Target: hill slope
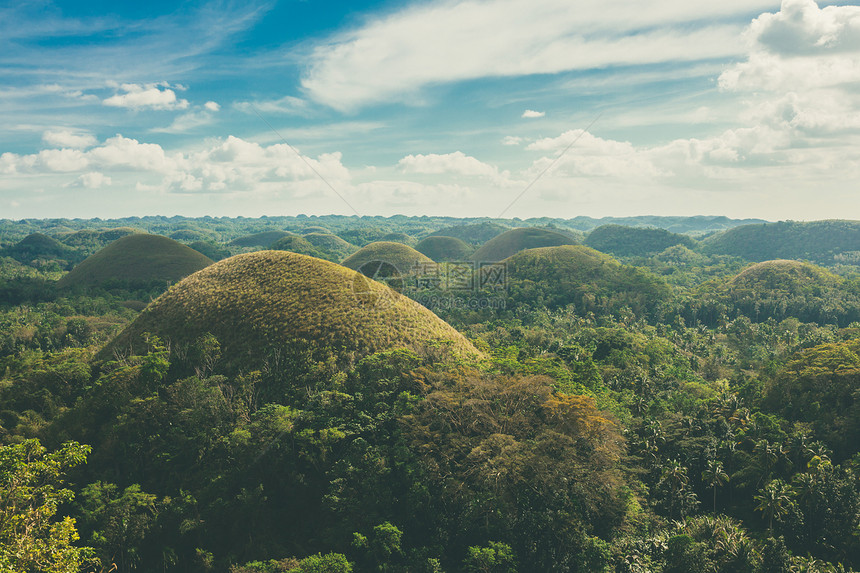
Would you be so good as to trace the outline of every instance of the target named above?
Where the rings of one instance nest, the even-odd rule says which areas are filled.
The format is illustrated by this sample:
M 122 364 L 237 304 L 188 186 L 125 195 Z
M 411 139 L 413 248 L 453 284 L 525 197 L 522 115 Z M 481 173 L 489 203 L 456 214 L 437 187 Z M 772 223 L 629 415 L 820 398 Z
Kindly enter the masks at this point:
M 154 302 L 99 355 L 104 358 L 130 347 L 139 348 L 141 333 L 149 332 L 180 346 L 191 344 L 200 336 L 210 332 L 220 341 L 223 355 L 234 362 L 230 366 L 258 369 L 276 352 L 285 356 L 306 350 L 319 360 L 333 354 L 338 360 L 348 360 L 383 350 L 403 347 L 416 349 L 449 340 L 453 351 L 458 356 L 478 356 L 478 352 L 463 336 L 424 307 L 380 284 L 337 264 L 288 252 L 262 251 L 232 257 L 200 271 L 180 282 Z
M 751 261 L 763 261 L 777 259 L 804 259 L 823 264 L 832 264 L 841 253 L 860 251 L 860 221 L 834 220 L 809 222 L 784 222 L 736 227 L 709 239 L 702 244 L 703 251 L 709 254 L 725 254 L 741 257 Z
M 682 245 L 688 248 L 694 247 L 695 243 L 692 239 L 686 236 L 673 233 L 663 229 L 651 228 L 631 227 L 611 224 L 599 227 L 590 232 L 584 241 L 586 245 L 599 251 L 617 256 L 644 256 L 661 252 L 670 247 L 677 245 Z
M 457 225 L 438 230 L 427 236 L 447 236 L 460 239 L 467 243 L 475 245 L 480 245 L 501 234 L 510 229 L 497 223 L 487 222 L 480 223 Z
M 495 262 L 503 260 L 523 250 L 536 248 L 578 244 L 578 240 L 570 236 L 554 230 L 541 228 L 520 228 L 507 231 L 488 241 L 471 256 L 472 260 L 476 262 Z
M 282 238 L 293 235 L 291 233 L 278 230 L 265 231 L 237 238 L 229 244 L 242 247 L 261 247 L 268 248 L 277 241 Z
M 65 261 L 72 261 L 82 259 L 75 250 L 51 237 L 40 233 L 32 233 L 17 243 L 3 250 L 1 254 L 12 258 L 22 263 L 27 263 L 39 259 L 59 259 Z
M 146 286 L 160 282 L 175 282 L 194 272 L 212 264 L 212 260 L 187 246 L 163 236 L 143 234 L 132 234 L 117 240 L 88 258 L 75 267 L 57 283 L 59 288 L 102 286 Z

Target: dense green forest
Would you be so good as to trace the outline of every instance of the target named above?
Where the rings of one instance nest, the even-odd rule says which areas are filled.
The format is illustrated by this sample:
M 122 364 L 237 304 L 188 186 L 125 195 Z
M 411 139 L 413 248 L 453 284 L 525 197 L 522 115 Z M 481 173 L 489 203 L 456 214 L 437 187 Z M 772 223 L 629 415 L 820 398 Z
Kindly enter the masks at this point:
M 712 217 L 671 218 L 486 220 L 420 217 L 296 217 L 245 218 L 144 217 L 119 220 L 0 220 L 0 572 L 202 572 L 259 573 L 468 572 L 771 573 L 859 571 L 860 559 L 860 222 L 768 223 Z

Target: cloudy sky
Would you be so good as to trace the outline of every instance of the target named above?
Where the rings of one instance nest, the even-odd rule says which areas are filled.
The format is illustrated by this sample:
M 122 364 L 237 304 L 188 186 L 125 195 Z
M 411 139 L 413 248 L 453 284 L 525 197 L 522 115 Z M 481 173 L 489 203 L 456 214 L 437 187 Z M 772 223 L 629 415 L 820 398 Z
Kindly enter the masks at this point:
M 687 0 L 480 0 L 419 2 L 280 0 L 256 3 L 155 1 L 135 3 L 34 0 L 0 4 L 0 218 L 165 215 L 421 214 L 496 217 L 714 214 L 771 219 L 860 218 L 860 5 L 812 0 L 691 2 Z

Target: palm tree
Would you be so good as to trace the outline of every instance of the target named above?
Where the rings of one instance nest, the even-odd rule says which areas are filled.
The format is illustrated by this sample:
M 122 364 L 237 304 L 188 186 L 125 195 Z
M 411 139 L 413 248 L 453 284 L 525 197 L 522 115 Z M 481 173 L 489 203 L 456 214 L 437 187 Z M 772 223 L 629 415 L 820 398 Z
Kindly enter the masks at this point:
M 792 503 L 793 489 L 780 479 L 776 479 L 767 484 L 754 499 L 759 502 L 756 511 L 761 511 L 763 515 L 768 521 L 768 530 L 772 532 L 772 525 L 774 516 L 778 519 L 787 512 Z
M 716 514 L 716 491 L 717 487 L 721 487 L 729 481 L 729 476 L 724 470 L 722 462 L 717 460 L 710 460 L 705 471 L 702 472 L 702 479 L 713 488 L 713 513 Z

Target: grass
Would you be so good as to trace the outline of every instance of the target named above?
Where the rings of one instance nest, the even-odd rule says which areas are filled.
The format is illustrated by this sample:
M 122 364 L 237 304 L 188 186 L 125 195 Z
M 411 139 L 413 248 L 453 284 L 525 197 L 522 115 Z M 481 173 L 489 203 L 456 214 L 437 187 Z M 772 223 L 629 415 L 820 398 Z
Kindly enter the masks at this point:
M 416 243 L 416 239 L 408 234 L 400 232 L 394 232 L 386 234 L 379 239 L 380 242 L 392 242 L 401 243 L 410 246 L 414 246 Z
M 733 287 L 749 288 L 760 290 L 779 290 L 789 292 L 796 292 L 811 286 L 834 286 L 843 282 L 840 277 L 822 268 L 809 263 L 791 260 L 773 260 L 759 263 L 750 266 L 731 279 L 729 284 Z
M 438 236 L 429 236 L 422 240 L 415 246 L 416 250 L 437 262 L 462 261 L 467 260 L 470 255 L 474 252 L 474 248 L 462 240 L 454 237 Z
M 535 228 L 519 228 L 507 231 L 495 237 L 487 242 L 472 255 L 472 260 L 478 262 L 495 262 L 503 260 L 523 250 L 545 247 L 578 244 L 580 241 L 573 237 L 551 229 Z
M 59 288 L 67 288 L 112 285 L 148 285 L 158 281 L 175 282 L 211 264 L 212 260 L 187 246 L 163 236 L 143 234 L 131 234 L 115 241 L 88 258 L 75 267 L 57 283 Z
M 356 270 L 368 263 L 375 261 L 382 261 L 391 264 L 402 274 L 408 274 L 417 263 L 433 263 L 431 259 L 413 248 L 403 244 L 394 242 L 374 242 L 364 247 L 346 259 L 342 263 L 345 267 Z
M 212 333 L 221 343 L 222 355 L 229 358 L 237 368 L 260 369 L 267 358 L 276 354 L 287 355 L 294 349 L 308 349 L 320 360 L 333 353 L 339 360 L 351 360 L 379 351 L 397 348 L 419 349 L 438 344 L 448 344 L 456 356 L 478 356 L 479 352 L 458 332 L 427 309 L 383 285 L 335 263 L 284 251 L 261 251 L 232 257 L 199 271 L 179 283 L 151 304 L 132 324 L 101 352 L 102 359 L 129 348 L 140 349 L 142 332 L 155 334 L 177 348 L 189 345 L 206 333 Z
M 617 256 L 643 256 L 661 252 L 675 245 L 682 245 L 688 248 L 693 248 L 697 245 L 690 237 L 673 233 L 663 229 L 653 228 L 631 227 L 612 224 L 599 227 L 590 232 L 584 241 L 586 245 L 599 251 Z
M 328 233 L 310 233 L 303 236 L 305 239 L 315 247 L 334 256 L 331 260 L 340 261 L 359 250 L 360 248 L 335 235 Z
M 14 245 L 2 251 L 2 256 L 8 256 L 20 262 L 26 263 L 36 259 L 58 259 L 70 261 L 78 259 L 78 254 L 75 250 L 51 237 L 40 233 L 34 233 L 29 235 Z
M 510 229 L 497 223 L 487 222 L 478 223 L 459 225 L 442 229 L 432 233 L 428 236 L 448 236 L 460 239 L 467 243 L 474 245 L 480 245 L 503 233 Z

